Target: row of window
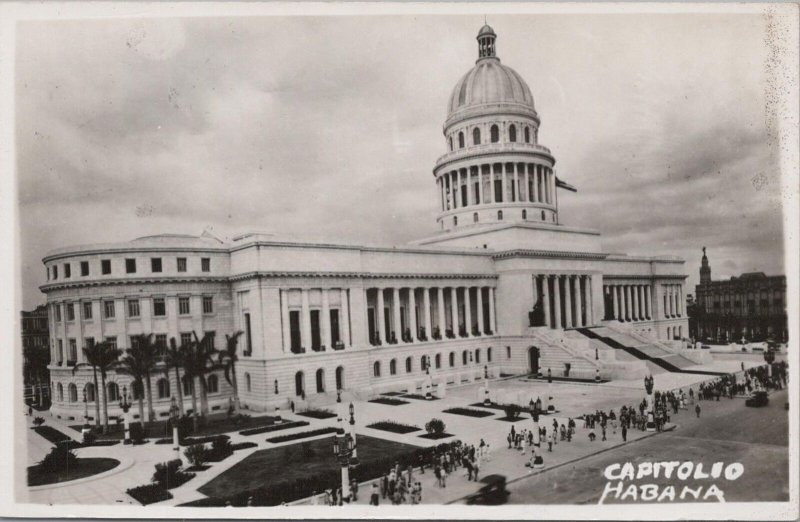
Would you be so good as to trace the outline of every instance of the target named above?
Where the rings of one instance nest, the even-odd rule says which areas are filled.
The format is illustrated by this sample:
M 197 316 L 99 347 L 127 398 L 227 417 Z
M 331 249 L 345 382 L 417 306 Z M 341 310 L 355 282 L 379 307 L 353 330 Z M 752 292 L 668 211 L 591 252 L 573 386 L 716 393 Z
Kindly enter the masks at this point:
M 481 349 L 478 348 L 473 351 L 467 350 L 462 350 L 462 365 L 466 366 L 471 363 L 481 364 Z M 426 355 L 421 355 L 420 359 L 419 370 L 425 372 L 430 364 L 430 356 Z M 381 377 L 382 367 L 380 360 L 373 363 L 373 377 Z M 393 376 L 397 374 L 397 359 L 391 359 L 389 363 L 389 375 Z M 413 373 L 413 358 L 408 356 L 405 360 L 405 373 Z M 442 353 L 437 353 L 434 358 L 434 368 L 439 370 L 442 366 Z M 449 368 L 455 367 L 456 362 L 456 353 L 451 351 L 448 356 Z M 492 348 L 488 347 L 486 353 L 487 362 L 492 362 Z M 507 351 L 507 354 L 510 359 L 510 346 Z
M 125 273 L 130 274 L 137 273 L 137 259 L 131 258 L 125 258 Z M 162 258 L 159 257 L 150 259 L 150 263 L 151 273 L 161 273 L 163 270 Z M 101 259 L 101 275 L 109 275 L 112 273 L 111 259 Z M 176 257 L 176 268 L 177 272 L 187 272 L 187 257 Z M 90 263 L 82 260 L 79 264 L 81 277 L 85 277 L 90 276 Z M 55 264 L 47 271 L 47 280 L 58 280 L 59 266 Z M 211 272 L 211 258 L 200 258 L 202 272 Z M 64 280 L 72 277 L 72 272 L 70 263 L 62 263 Z
M 74 337 L 67 339 L 68 346 L 67 363 L 73 363 L 77 362 L 78 354 L 77 341 Z M 154 335 L 154 343 L 159 350 L 158 355 L 162 356 L 165 355 L 167 344 L 167 334 L 160 333 Z M 64 359 L 64 347 L 62 339 L 56 339 L 56 355 L 55 359 L 57 364 L 61 365 Z M 180 344 L 183 345 L 191 343 L 193 339 L 193 332 L 183 332 L 179 334 L 180 338 Z M 103 339 L 113 348 L 117 349 L 117 336 L 107 336 Z M 95 341 L 95 337 L 84 337 L 84 348 L 88 348 L 94 345 Z M 139 336 L 129 336 L 129 347 L 136 348 L 139 341 Z M 207 331 L 203 333 L 211 339 L 211 345 L 215 347 L 215 331 Z
M 168 399 L 172 396 L 171 391 L 171 386 L 169 380 L 165 378 L 160 378 L 156 383 L 155 390 L 158 399 Z M 107 392 L 107 397 L 109 404 L 118 401 L 121 397 L 119 386 L 116 382 L 110 382 L 106 384 Z M 208 394 L 215 394 L 219 393 L 219 378 L 213 374 L 206 377 L 206 386 Z M 69 383 L 67 386 L 67 397 L 69 403 L 83 402 L 83 397 L 78 398 L 78 389 L 76 383 Z M 144 390 L 139 382 L 133 381 L 131 385 L 132 400 L 137 400 L 144 397 Z M 85 385 L 84 389 L 86 401 L 91 403 L 97 399 L 94 384 L 90 382 Z M 183 376 L 182 381 L 183 393 L 185 397 L 191 396 L 193 385 L 193 379 Z M 56 387 L 57 393 L 57 398 L 59 402 L 64 402 L 64 389 L 62 384 L 58 383 Z
M 502 222 L 504 214 L 502 210 L 497 210 L 497 220 Z M 473 215 L 473 223 L 479 223 L 479 215 L 476 211 Z M 522 216 L 522 220 L 528 220 L 527 210 L 523 209 L 521 214 Z M 454 226 L 458 226 L 458 217 L 454 215 L 453 220 Z M 546 220 L 546 216 L 545 211 L 541 211 L 541 220 L 544 221 Z M 555 215 L 553 215 L 553 221 L 555 221 Z
M 525 125 L 522 128 L 523 139 L 525 143 L 535 142 L 537 138 L 537 133 L 535 128 Z M 489 143 L 498 143 L 500 140 L 500 130 L 498 125 L 494 124 L 490 126 L 489 137 Z M 508 141 L 513 143 L 518 141 L 518 133 L 516 124 L 510 124 L 508 128 Z M 482 142 L 481 131 L 479 127 L 474 127 L 472 131 L 472 145 L 480 145 Z M 464 148 L 466 145 L 466 137 L 464 131 L 459 131 L 457 135 L 458 144 L 458 148 Z M 449 137 L 449 150 L 453 152 L 454 148 L 453 136 Z
M 152 297 L 152 316 L 164 318 L 167 314 L 165 297 Z M 126 299 L 128 318 L 137 318 L 141 317 L 140 298 Z M 103 300 L 101 309 L 104 319 L 114 319 L 116 315 L 116 300 Z M 191 315 L 191 301 L 189 296 L 178 296 L 178 315 Z M 214 307 L 213 296 L 202 296 L 202 312 L 207 315 L 214 313 Z M 93 319 L 92 301 L 84 301 L 81 307 L 83 321 Z M 75 321 L 75 303 L 65 303 L 64 308 L 67 321 Z M 62 322 L 61 306 L 57 304 L 54 307 L 55 322 Z

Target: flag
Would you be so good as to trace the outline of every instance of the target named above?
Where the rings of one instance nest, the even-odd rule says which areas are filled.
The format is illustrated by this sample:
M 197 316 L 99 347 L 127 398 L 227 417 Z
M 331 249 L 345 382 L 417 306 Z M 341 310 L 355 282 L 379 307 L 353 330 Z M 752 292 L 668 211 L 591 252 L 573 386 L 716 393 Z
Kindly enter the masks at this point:
M 562 188 L 573 192 L 577 192 L 577 188 L 564 181 L 563 182 L 560 178 L 556 177 L 556 187 L 558 188 Z

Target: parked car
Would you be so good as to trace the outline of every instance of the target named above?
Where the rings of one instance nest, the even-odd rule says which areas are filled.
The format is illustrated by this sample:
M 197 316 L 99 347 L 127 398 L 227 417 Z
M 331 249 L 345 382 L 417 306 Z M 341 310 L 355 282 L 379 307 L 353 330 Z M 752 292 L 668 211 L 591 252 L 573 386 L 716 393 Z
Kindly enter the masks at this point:
M 759 390 L 752 393 L 752 395 L 745 401 L 745 405 L 749 407 L 763 407 L 767 405 L 769 401 L 767 392 Z
M 479 481 L 485 484 L 479 491 L 466 498 L 467 504 L 473 505 L 475 504 L 482 505 L 500 505 L 506 502 L 510 493 L 506 489 L 506 479 L 505 475 L 493 474 L 485 477 Z
M 705 344 L 702 344 L 701 347 L 701 349 L 704 349 L 709 350 L 710 348 L 710 346 Z

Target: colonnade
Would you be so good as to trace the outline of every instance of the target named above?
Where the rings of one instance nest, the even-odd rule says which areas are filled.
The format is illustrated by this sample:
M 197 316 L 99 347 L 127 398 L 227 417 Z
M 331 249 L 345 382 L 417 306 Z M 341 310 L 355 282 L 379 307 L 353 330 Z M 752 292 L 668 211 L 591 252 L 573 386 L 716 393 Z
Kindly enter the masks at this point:
M 662 286 L 664 290 L 664 314 L 666 318 L 683 317 L 683 300 L 682 285 L 676 284 L 667 284 Z
M 306 288 L 280 289 L 280 299 L 283 351 L 297 351 L 297 339 L 301 348 L 317 349 L 323 346 L 333 348 L 344 348 L 351 346 L 349 292 L 347 288 L 322 288 L 316 289 Z M 300 292 L 299 306 L 290 302 L 290 292 Z M 310 295 L 312 292 L 320 294 L 319 302 L 311 303 Z M 290 316 L 292 312 L 299 312 L 299 320 L 293 322 Z M 333 327 L 331 310 L 336 310 L 336 328 Z M 312 311 L 318 311 L 316 324 L 312 324 Z M 315 331 L 319 334 L 319 346 L 314 347 Z M 331 305 L 332 297 L 339 303 Z
M 633 322 L 653 319 L 651 285 L 647 284 L 612 284 L 608 285 L 604 285 L 604 293 L 611 296 L 612 313 L 611 318 L 622 322 Z
M 465 338 L 493 334 L 496 330 L 494 286 L 462 286 L 400 287 L 394 286 L 365 289 L 369 327 L 369 340 L 372 345 L 405 344 L 420 341 Z
M 594 325 L 595 321 L 592 304 L 593 300 L 592 289 L 592 275 L 574 274 L 544 274 L 533 276 L 533 290 L 537 300 L 534 307 L 535 311 L 539 310 L 543 319 L 541 326 L 546 326 L 552 328 L 576 328 Z
M 441 173 L 437 180 L 440 192 L 442 211 L 469 206 L 505 202 L 528 202 L 552 205 L 555 200 L 555 178 L 552 170 L 548 166 L 532 163 L 505 162 L 466 167 Z M 500 189 L 496 190 L 496 181 L 501 181 Z

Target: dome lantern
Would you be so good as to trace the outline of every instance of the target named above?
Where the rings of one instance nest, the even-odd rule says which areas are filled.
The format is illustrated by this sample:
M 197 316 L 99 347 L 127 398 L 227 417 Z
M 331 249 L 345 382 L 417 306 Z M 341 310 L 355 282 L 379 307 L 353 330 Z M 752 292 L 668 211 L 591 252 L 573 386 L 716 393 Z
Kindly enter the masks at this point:
M 496 57 L 495 44 L 496 34 L 492 28 L 488 25 L 484 25 L 480 30 L 477 37 L 479 45 L 479 60 L 485 58 Z

